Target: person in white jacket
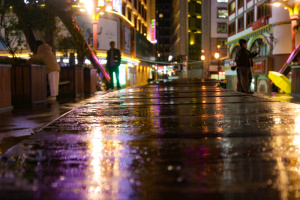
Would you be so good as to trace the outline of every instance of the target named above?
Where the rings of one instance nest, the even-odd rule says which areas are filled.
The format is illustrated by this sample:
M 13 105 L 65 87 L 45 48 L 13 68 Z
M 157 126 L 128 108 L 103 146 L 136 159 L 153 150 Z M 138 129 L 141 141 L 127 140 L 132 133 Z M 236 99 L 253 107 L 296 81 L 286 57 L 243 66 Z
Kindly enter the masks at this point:
M 50 97 L 47 98 L 50 100 L 56 100 L 56 96 L 58 96 L 59 86 L 59 79 L 60 67 L 53 52 L 52 53 L 52 48 L 48 44 L 41 42 L 43 41 L 38 40 L 37 42 L 36 40 L 36 50 L 37 48 L 36 54 L 34 54 L 31 58 L 31 60 L 42 61 L 46 66 L 48 76 L 48 80 L 50 88 Z

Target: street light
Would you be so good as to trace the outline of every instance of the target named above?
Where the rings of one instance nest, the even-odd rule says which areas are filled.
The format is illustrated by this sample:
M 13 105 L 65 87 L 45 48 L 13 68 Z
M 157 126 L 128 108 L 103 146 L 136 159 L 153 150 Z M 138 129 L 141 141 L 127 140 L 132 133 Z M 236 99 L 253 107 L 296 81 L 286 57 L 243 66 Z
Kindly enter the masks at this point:
M 220 55 L 217 51 L 214 56 L 216 59 L 219 59 Z
M 220 55 L 219 52 L 216 52 L 214 55 L 214 56 L 218 61 L 218 81 L 220 79 L 219 76 L 220 67 L 219 62 Z
M 205 59 L 205 55 L 204 54 L 205 52 L 202 48 L 201 53 L 202 54 L 200 58 L 201 58 L 202 61 L 206 60 Z
M 84 0 L 84 5 L 87 11 L 88 12 L 92 15 L 93 33 L 93 46 L 97 51 L 97 32 L 99 20 L 99 16 L 104 14 L 104 11 L 110 11 L 112 10 L 112 6 L 109 4 L 105 6 L 102 3 L 100 6 L 102 7 L 97 7 L 99 6 L 99 0 Z
M 295 32 L 294 28 L 297 24 L 297 21 L 299 17 L 299 9 L 300 1 L 298 0 L 291 1 L 294 3 L 288 3 L 287 1 L 277 0 L 273 2 L 272 1 L 272 5 L 278 7 L 283 7 L 283 8 L 288 10 L 291 22 L 292 40 L 292 52 L 295 48 L 296 36 L 296 30 Z

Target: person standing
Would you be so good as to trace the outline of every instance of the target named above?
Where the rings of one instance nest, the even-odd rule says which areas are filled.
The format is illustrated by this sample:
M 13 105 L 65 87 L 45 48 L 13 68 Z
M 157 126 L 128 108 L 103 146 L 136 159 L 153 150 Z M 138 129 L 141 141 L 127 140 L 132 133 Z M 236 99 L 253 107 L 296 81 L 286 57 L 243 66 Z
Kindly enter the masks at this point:
M 253 62 L 252 57 L 254 57 L 258 55 L 260 51 L 251 53 L 251 52 L 247 50 L 247 41 L 244 39 L 240 39 L 239 42 L 240 46 L 237 51 L 235 60 L 237 65 L 237 91 L 245 93 L 253 93 L 250 91 L 250 87 L 252 80 L 252 76 L 251 67 L 253 67 Z
M 48 97 L 48 100 L 55 100 L 58 95 L 59 89 L 59 79 L 60 67 L 53 52 L 52 53 L 52 48 L 46 43 L 41 42 L 43 41 L 37 40 L 35 46 L 36 44 L 36 51 L 34 55 L 32 55 L 31 60 L 42 61 L 46 66 L 47 73 L 48 75 L 48 79 L 50 90 L 50 97 Z
M 111 78 L 110 83 L 109 89 L 114 89 L 114 78 L 113 73 L 115 72 L 117 84 L 117 89 L 120 89 L 119 72 L 119 66 L 121 62 L 121 57 L 120 50 L 116 49 L 115 46 L 115 42 L 113 41 L 110 42 L 110 47 L 111 47 L 107 52 L 107 62 L 106 66 L 109 72 L 110 78 Z

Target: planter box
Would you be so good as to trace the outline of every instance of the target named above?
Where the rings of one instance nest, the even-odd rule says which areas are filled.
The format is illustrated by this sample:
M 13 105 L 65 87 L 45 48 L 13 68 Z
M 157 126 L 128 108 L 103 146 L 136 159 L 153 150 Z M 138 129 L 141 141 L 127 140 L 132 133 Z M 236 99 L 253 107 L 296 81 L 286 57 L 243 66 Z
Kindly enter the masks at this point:
M 11 77 L 10 75 L 11 65 L 0 65 L 0 111 L 3 111 L 10 110 L 13 108 L 11 104 Z
M 13 65 L 11 69 L 11 86 L 12 100 L 13 104 L 29 104 L 47 101 L 47 81 L 46 66 L 36 65 L 24 64 L 19 65 Z
M 91 94 L 96 92 L 97 91 L 96 87 L 97 81 L 97 70 L 95 69 L 84 68 L 84 93 Z
M 84 79 L 83 68 L 77 67 L 61 67 L 60 78 L 60 82 L 68 81 L 70 83 L 68 84 L 63 85 L 63 87 L 60 87 L 59 94 L 59 96 L 64 96 L 75 97 L 82 97 L 84 94 Z

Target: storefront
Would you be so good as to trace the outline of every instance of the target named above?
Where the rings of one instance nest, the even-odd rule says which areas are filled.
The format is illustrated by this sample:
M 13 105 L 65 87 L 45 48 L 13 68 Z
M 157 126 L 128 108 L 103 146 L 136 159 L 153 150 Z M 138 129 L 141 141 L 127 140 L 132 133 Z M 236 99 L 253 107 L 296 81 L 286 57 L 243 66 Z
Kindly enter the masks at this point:
M 208 72 L 209 70 L 209 77 L 210 79 L 223 80 L 225 79 L 225 74 L 223 73 L 225 70 L 225 66 L 224 68 L 223 62 L 221 66 L 221 64 L 217 65 L 209 65 Z
M 270 83 L 270 81 L 268 77 L 268 73 L 273 70 L 273 61 L 272 57 L 260 57 L 253 59 L 252 77 L 251 90 L 252 91 L 254 92 L 267 93 L 271 92 Z M 237 66 L 234 60 L 235 59 L 225 60 L 225 71 L 227 83 L 227 89 L 229 89 L 236 90 L 237 80 L 236 70 L 232 70 L 231 67 Z
M 230 67 L 235 65 L 234 59 L 236 55 L 237 50 L 239 47 L 238 40 L 244 38 L 247 42 L 247 48 L 250 52 L 254 52 L 259 50 L 260 52 L 257 56 L 253 58 L 253 78 L 251 88 L 252 92 L 257 92 L 266 93 L 271 92 L 271 88 L 270 81 L 268 77 L 269 71 L 279 71 L 285 63 L 288 58 L 289 54 L 285 53 L 279 53 L 286 48 L 283 43 L 276 44 L 277 41 L 273 33 L 276 28 L 277 34 L 281 31 L 281 34 L 284 34 L 285 28 L 290 25 L 285 22 L 283 23 L 271 24 L 261 27 L 256 30 L 249 33 L 243 36 L 230 41 L 226 44 L 229 46 L 229 55 L 230 59 L 226 60 L 225 69 L 226 78 L 227 82 L 227 88 L 235 90 L 236 88 L 236 71 L 232 72 L 231 71 Z
M 153 45 L 145 36 L 140 33 L 134 28 L 133 24 L 121 18 L 117 15 L 111 15 L 106 18 L 101 17 L 99 20 L 98 29 L 97 36 L 98 34 L 97 56 L 103 66 L 106 66 L 107 61 L 106 58 L 106 51 L 110 49 L 109 42 L 115 40 L 116 48 L 120 49 L 121 53 L 121 63 L 119 67 L 120 75 L 119 74 L 120 86 L 130 86 L 138 84 L 145 84 L 150 77 L 151 60 L 155 60 L 155 50 Z M 89 18 L 84 15 L 78 15 L 77 18 L 80 27 L 84 29 L 84 33 L 88 43 L 92 46 L 92 37 L 93 33 Z M 89 64 L 89 61 L 86 61 L 86 64 Z

